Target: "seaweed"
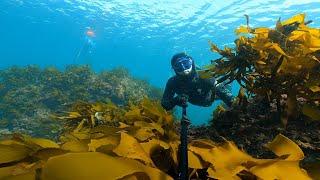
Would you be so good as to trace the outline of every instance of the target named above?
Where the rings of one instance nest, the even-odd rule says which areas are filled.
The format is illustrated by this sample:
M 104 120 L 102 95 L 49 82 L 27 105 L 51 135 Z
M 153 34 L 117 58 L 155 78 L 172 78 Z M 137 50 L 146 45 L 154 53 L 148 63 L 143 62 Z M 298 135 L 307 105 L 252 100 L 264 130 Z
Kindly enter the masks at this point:
M 35 138 L 15 133 L 10 139 L 0 141 L 0 153 L 5 155 L 0 157 L 0 178 L 21 178 L 26 177 L 42 179 L 81 179 L 85 177 L 92 179 L 124 179 L 128 178 L 143 179 L 178 179 L 179 137 L 174 125 L 173 116 L 161 107 L 160 102 L 146 98 L 135 105 L 131 104 L 125 107 L 121 107 L 110 103 L 96 103 L 92 104 L 83 102 L 74 104 L 70 111 L 54 116 L 60 120 L 66 122 L 67 126 L 57 142 L 41 138 Z M 263 179 L 287 178 L 310 179 L 309 175 L 299 167 L 299 161 L 305 157 L 299 146 L 280 133 L 274 140 L 266 144 L 266 147 L 276 154 L 277 158 L 273 159 L 257 159 L 238 149 L 234 143 L 226 140 L 219 144 L 207 139 L 191 139 L 188 146 L 189 164 L 189 179 L 240 179 L 256 178 Z M 109 118 L 111 111 L 116 115 Z
M 310 21 L 305 22 L 305 14 L 299 14 L 285 21 L 278 20 L 274 28 L 259 27 L 255 28 L 249 27 L 248 16 L 247 17 L 247 26 L 240 26 L 235 32 L 240 36 L 235 40 L 236 48 L 226 47 L 222 50 L 210 41 L 211 51 L 219 53 L 222 57 L 212 61 L 211 67 L 207 71 L 205 77 L 216 77 L 219 83 L 224 82 L 227 84 L 236 81 L 245 89 L 248 97 L 259 96 L 264 97 L 267 105 L 275 101 L 277 105 L 278 113 L 278 118 L 285 127 L 289 119 L 296 119 L 301 113 L 309 117 L 314 120 L 319 120 L 320 110 L 319 100 L 320 98 L 320 55 L 320 29 L 309 27 Z M 301 107 L 297 107 L 297 99 L 302 98 L 306 101 Z M 286 102 L 280 103 L 285 96 Z
M 3 123 L 7 121 L 5 128 L 9 131 L 23 132 L 35 136 L 53 138 L 57 137 L 60 132 L 61 124 L 57 121 L 52 121 L 50 114 L 61 111 L 64 111 L 77 101 L 94 102 L 101 101 L 106 102 L 111 100 L 118 104 L 125 104 L 129 102 L 137 102 L 146 96 L 151 98 L 158 99 L 162 96 L 159 89 L 150 85 L 147 81 L 142 80 L 132 77 L 128 71 L 122 67 L 108 71 L 102 71 L 98 73 L 94 72 L 89 66 L 85 65 L 81 66 L 73 65 L 67 66 L 63 71 L 55 67 L 50 67 L 40 68 L 39 66 L 31 65 L 23 67 L 15 66 L 0 70 L 0 118 Z
M 161 106 L 159 100 L 159 91 L 146 82 L 131 77 L 127 70 L 121 68 L 96 74 L 87 66 L 68 66 L 64 72 L 53 67 L 42 69 L 31 66 L 25 68 L 15 67 L 0 71 L 1 117 L 4 126 L 20 129 L 22 133 L 9 134 L 0 141 L 0 178 L 41 179 L 81 179 L 85 177 L 93 179 L 178 179 L 179 147 L 178 125 L 171 113 L 165 111 Z M 242 86 L 235 105 L 230 110 L 220 106 L 214 112 L 217 119 L 230 115 L 227 119 L 251 121 L 257 117 L 241 117 L 245 111 L 264 111 L 256 107 L 250 109 L 251 97 L 261 97 L 269 107 L 276 104 L 280 115 L 294 116 L 295 109 L 299 107 L 300 112 L 316 120 L 318 111 L 319 69 L 318 61 L 319 51 L 312 40 L 306 43 L 304 38 L 298 39 L 302 36 L 313 38 L 308 36 L 319 31 L 307 27 L 302 14 L 283 22 L 278 21 L 275 29 L 249 27 L 249 17 L 247 16 L 247 27 L 242 27 L 236 32 L 248 34 L 234 41 L 237 45 L 235 49 L 227 48 L 220 50 L 216 45 L 211 44 L 212 50 L 221 54 L 222 58 L 215 61 L 199 74 L 204 78 L 214 76 L 218 78 L 218 82 L 230 83 L 236 79 Z M 274 135 L 273 139 L 264 145 L 274 157 L 265 159 L 253 157 L 234 142 L 222 138 L 221 142 L 191 137 L 188 145 L 189 165 L 189 179 L 311 179 L 310 176 L 316 177 L 319 164 L 309 164 L 311 170 L 307 172 L 298 165 L 306 156 L 299 146 L 312 146 L 302 142 L 296 143 L 280 132 L 273 131 Z M 57 137 L 55 141 L 43 138 L 32 137 L 23 133 L 35 136 L 41 134 L 27 131 L 36 129 L 47 135 L 54 131 Z M 252 135 L 254 129 L 240 126 L 237 130 L 237 138 L 245 131 L 251 131 L 250 135 L 258 141 L 263 141 L 262 136 Z M 284 97 L 287 103 L 283 112 L 282 107 Z M 304 60 L 301 64 L 296 64 L 298 57 Z M 303 31 L 296 34 L 302 27 Z M 293 36 L 293 41 L 287 39 Z M 222 126 L 221 130 L 228 131 Z

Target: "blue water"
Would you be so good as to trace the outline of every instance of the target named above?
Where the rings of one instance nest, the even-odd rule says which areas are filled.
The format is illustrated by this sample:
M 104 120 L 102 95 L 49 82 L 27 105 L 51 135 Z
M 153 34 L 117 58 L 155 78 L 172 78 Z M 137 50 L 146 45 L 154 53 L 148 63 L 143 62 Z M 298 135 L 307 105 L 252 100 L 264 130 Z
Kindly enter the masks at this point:
M 0 69 L 13 65 L 37 64 L 41 66 L 54 65 L 62 68 L 69 64 L 90 64 L 97 71 L 104 69 L 111 69 L 118 66 L 126 66 L 134 76 L 147 80 L 152 84 L 163 89 L 168 78 L 173 75 L 169 62 L 173 54 L 184 51 L 193 57 L 198 65 L 206 65 L 211 60 L 220 56 L 209 51 L 208 39 L 221 46 L 231 45 L 236 37 L 234 33 L 235 28 L 246 23 L 243 14 L 248 14 L 250 18 L 250 26 L 255 27 L 260 26 L 273 27 L 279 17 L 285 19 L 298 13 L 307 13 L 307 20 L 314 20 L 311 26 L 320 27 L 320 0 L 225 0 L 186 0 L 182 1 L 172 0 L 37 0 L 0 0 Z M 217 101 L 209 108 L 191 106 L 188 111 L 193 124 L 205 123 L 210 118 L 212 109 L 221 102 Z M 92 42 L 86 51 L 77 56 L 82 47 L 87 43 L 86 32 L 90 28 L 95 32 L 96 36 L 92 38 Z M 237 94 L 238 86 L 234 83 L 233 94 Z

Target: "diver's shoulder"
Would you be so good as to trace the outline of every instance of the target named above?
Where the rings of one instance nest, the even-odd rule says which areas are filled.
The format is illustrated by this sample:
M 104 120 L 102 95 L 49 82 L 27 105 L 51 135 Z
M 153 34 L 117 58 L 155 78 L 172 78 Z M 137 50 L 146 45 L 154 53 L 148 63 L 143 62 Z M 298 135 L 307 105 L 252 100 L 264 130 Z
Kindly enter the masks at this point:
M 172 85 L 177 83 L 177 77 L 175 76 L 173 76 L 169 78 L 167 82 L 167 84 Z
M 172 76 L 168 79 L 168 83 L 170 81 L 171 82 L 172 81 L 176 81 L 177 80 L 177 76 L 175 75 L 176 76 Z

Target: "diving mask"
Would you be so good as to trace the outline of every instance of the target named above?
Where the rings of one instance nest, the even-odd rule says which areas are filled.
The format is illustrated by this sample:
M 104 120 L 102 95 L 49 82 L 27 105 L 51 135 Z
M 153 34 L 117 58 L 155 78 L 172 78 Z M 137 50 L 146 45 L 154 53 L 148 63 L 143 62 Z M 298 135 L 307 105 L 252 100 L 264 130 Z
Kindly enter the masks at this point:
M 177 59 L 176 63 L 173 66 L 173 68 L 177 74 L 182 75 L 186 75 L 190 74 L 192 70 L 192 66 L 193 62 L 191 58 L 187 57 L 182 57 L 178 59 Z

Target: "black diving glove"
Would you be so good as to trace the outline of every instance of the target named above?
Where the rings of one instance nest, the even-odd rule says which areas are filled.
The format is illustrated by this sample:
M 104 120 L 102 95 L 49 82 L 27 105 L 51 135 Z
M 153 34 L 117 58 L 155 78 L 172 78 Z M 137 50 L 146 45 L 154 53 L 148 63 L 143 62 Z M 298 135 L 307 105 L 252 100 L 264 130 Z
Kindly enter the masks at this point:
M 189 96 L 185 94 L 183 94 L 176 96 L 174 99 L 175 105 L 177 105 L 181 107 L 185 107 L 189 106 L 187 104 L 189 97 Z

